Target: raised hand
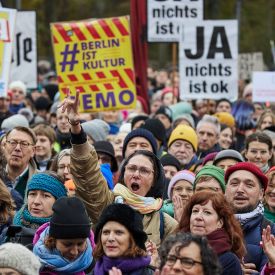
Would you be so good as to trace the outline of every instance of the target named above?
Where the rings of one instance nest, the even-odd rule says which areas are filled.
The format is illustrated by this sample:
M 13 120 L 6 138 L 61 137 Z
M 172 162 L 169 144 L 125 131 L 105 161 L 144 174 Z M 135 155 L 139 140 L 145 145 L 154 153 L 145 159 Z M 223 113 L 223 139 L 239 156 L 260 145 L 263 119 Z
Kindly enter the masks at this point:
M 174 195 L 173 197 L 174 213 L 174 217 L 179 223 L 181 219 L 183 213 L 184 207 L 181 197 L 178 195 Z
M 271 234 L 271 227 L 268 225 L 266 229 L 263 229 L 262 236 L 262 246 L 265 253 L 269 260 L 269 267 L 275 267 L 275 239 L 274 235 Z

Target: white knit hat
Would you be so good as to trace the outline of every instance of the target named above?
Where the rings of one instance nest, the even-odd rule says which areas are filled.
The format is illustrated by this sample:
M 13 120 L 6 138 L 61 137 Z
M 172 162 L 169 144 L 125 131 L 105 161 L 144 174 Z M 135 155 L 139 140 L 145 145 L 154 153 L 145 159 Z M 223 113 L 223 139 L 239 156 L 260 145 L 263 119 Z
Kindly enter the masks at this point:
M 11 243 L 6 243 L 0 246 L 0 267 L 9 268 L 13 269 L 19 272 L 20 274 L 25 275 L 39 275 L 40 264 L 39 260 L 32 252 L 22 245 L 21 244 Z
M 26 86 L 22 81 L 18 80 L 16 81 L 14 81 L 9 84 L 9 89 L 11 90 L 17 88 L 23 91 L 23 92 L 26 96 L 27 88 Z
M 169 183 L 167 192 L 168 194 L 168 198 L 171 199 L 171 192 L 174 185 L 180 180 L 185 180 L 189 182 L 192 186 L 195 180 L 195 174 L 192 172 L 188 170 L 183 170 L 178 172 L 172 177 L 172 178 Z

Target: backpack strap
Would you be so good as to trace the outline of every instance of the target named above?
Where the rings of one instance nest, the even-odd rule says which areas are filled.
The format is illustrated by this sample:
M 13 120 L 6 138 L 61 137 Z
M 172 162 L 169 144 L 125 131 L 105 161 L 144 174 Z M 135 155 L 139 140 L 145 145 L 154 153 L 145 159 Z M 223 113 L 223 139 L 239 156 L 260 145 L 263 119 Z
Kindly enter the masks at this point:
M 164 237 L 165 230 L 164 221 L 164 214 L 162 210 L 159 210 L 160 220 L 160 225 L 159 229 L 160 235 L 160 240 L 162 241 Z

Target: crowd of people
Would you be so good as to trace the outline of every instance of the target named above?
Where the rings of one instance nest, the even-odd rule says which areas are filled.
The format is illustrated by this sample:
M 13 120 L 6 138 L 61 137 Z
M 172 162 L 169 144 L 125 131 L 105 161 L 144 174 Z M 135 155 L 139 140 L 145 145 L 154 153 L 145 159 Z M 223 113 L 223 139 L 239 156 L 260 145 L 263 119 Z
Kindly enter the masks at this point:
M 35 89 L 27 89 L 23 79 L 11 82 L 8 93 L 0 98 L 0 122 L 1 128 L 0 151 L 0 274 L 20 274 L 24 275 L 51 274 L 139 275 L 144 274 L 166 275 L 181 274 L 195 275 L 242 274 L 275 274 L 275 117 L 272 102 L 260 103 L 252 101 L 252 83 L 240 88 L 239 99 L 232 103 L 228 99 L 210 100 L 204 99 L 189 101 L 179 100 L 178 73 L 148 68 L 148 102 L 138 95 L 136 108 L 132 110 L 103 111 L 98 113 L 79 113 L 79 93 L 61 100 L 58 90 L 58 78 L 47 61 L 39 62 L 39 86 Z

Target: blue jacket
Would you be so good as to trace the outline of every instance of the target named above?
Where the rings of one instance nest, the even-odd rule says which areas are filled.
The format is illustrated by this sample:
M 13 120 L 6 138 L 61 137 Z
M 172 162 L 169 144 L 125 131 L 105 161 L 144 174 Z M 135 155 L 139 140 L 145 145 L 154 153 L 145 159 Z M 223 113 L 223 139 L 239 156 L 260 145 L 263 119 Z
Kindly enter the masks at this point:
M 246 257 L 245 258 L 245 262 L 249 263 L 253 263 L 255 264 L 258 271 L 260 272 L 261 270 L 267 262 L 268 261 L 267 257 L 264 253 L 263 250 L 260 245 L 261 239 L 262 229 L 266 226 L 263 226 L 263 221 L 264 217 L 265 216 L 261 215 L 251 219 L 246 223 L 242 226 L 244 236 L 246 245 L 247 253 Z M 271 232 L 274 236 L 275 232 L 275 224 L 271 222 L 268 223 L 271 225 Z
M 219 261 L 223 269 L 222 275 L 233 275 L 231 274 L 237 275 L 241 275 L 243 274 L 240 262 L 237 256 L 233 253 L 229 251 L 218 256 Z

